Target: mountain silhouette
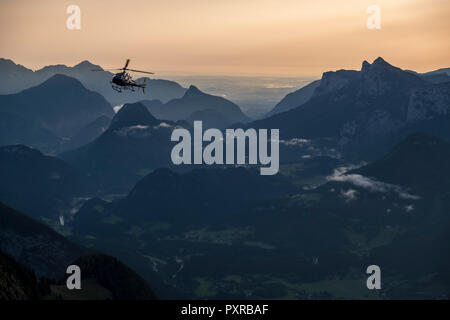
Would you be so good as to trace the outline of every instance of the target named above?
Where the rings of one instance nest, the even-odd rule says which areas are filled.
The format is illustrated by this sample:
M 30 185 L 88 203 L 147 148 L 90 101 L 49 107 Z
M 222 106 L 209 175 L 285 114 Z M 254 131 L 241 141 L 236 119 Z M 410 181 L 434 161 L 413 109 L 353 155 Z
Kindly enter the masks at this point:
M 110 124 L 111 120 L 108 116 L 103 115 L 94 120 L 83 127 L 75 134 L 71 137 L 69 141 L 62 145 L 63 150 L 68 150 L 77 148 L 87 144 L 91 142 L 101 135 L 105 131 L 106 131 Z
M 335 86 L 334 89 L 338 88 L 345 83 L 349 82 L 345 80 L 351 79 L 352 75 L 357 75 L 357 72 L 345 70 L 340 70 L 335 72 L 326 72 L 321 80 L 317 80 L 287 95 L 269 112 L 264 117 L 266 118 L 279 113 L 285 112 L 302 105 L 313 96 L 317 87 L 321 86 L 321 81 L 325 82 L 325 87 L 327 81 L 330 81 L 329 75 L 334 78 L 341 77 L 340 81 L 332 80 Z M 431 83 L 444 83 L 450 81 L 450 75 L 449 68 L 443 68 L 441 69 L 421 74 L 410 70 L 405 70 L 405 71 L 413 74 Z M 380 65 L 386 67 L 390 66 L 384 59 L 380 58 L 374 61 L 374 65 Z M 365 60 L 363 63 L 363 68 L 371 69 L 371 64 L 366 61 Z
M 269 117 L 276 114 L 288 111 L 294 108 L 302 105 L 310 99 L 313 95 L 315 90 L 320 84 L 320 80 L 316 80 L 297 90 L 285 96 L 271 111 L 267 113 L 264 117 Z
M 92 142 L 79 148 L 62 153 L 60 157 L 95 180 L 104 188 L 112 188 L 127 189 L 153 169 L 171 164 L 170 156 L 172 145 L 170 141 L 171 132 L 177 124 L 171 121 L 161 121 L 152 116 L 145 106 L 141 103 L 125 104 L 112 120 L 109 128 Z
M 29 214 L 36 218 L 43 217 L 54 219 L 55 222 L 61 215 L 65 215 L 71 210 L 73 198 L 82 196 L 87 194 L 91 189 L 88 179 L 78 172 L 65 162 L 57 158 L 44 155 L 39 150 L 22 145 L 7 146 L 0 147 L 0 188 L 0 201 Z
M 0 108 L 1 112 L 9 113 L 36 122 L 39 126 L 48 130 L 60 137 L 64 137 L 73 135 L 82 127 L 86 125 L 102 115 L 113 116 L 113 110 L 110 104 L 98 93 L 87 90 L 78 80 L 62 75 L 55 75 L 43 83 L 35 87 L 28 89 L 16 94 L 6 95 L 0 96 Z
M 60 299 L 101 299 L 105 291 L 110 293 L 109 299 L 131 300 L 144 299 L 154 299 L 155 297 L 151 289 L 143 279 L 117 259 L 107 255 L 95 253 L 90 250 L 74 244 L 48 227 L 31 219 L 0 202 L 0 287 L 3 289 L 0 296 L 4 295 L 9 299 Z M 82 290 L 75 293 L 67 289 L 65 282 L 67 266 L 75 264 L 81 268 L 82 282 Z M 44 276 L 46 279 L 35 280 Z
M 72 243 L 52 229 L 7 206 L 0 202 L 0 251 L 9 255 L 27 267 L 33 269 L 38 278 L 44 276 L 49 278 L 58 279 L 64 275 L 67 267 L 76 259 L 81 256 L 90 253 L 90 251 L 82 247 Z
M 450 159 L 450 144 L 438 138 L 420 132 L 412 134 L 395 146 L 391 152 L 383 158 L 355 171 L 360 174 L 367 176 L 374 177 L 379 180 L 391 183 L 410 187 L 411 189 L 424 194 L 433 194 L 445 190 L 450 190 L 450 164 L 447 159 Z
M 62 74 L 79 80 L 85 87 L 102 95 L 114 106 L 146 99 L 159 99 L 166 102 L 172 99 L 181 97 L 186 90 L 176 82 L 162 79 L 145 79 L 147 84 L 146 93 L 138 92 L 126 92 L 119 93 L 111 89 L 110 82 L 114 74 L 108 71 L 92 72 L 92 70 L 104 70 L 99 66 L 94 64 L 86 60 L 72 67 L 64 65 L 54 65 L 46 66 L 36 71 L 33 71 L 15 63 L 9 59 L 0 59 L 0 72 L 3 76 L 0 80 L 0 94 L 5 94 L 16 93 L 37 85 L 47 80 L 57 74 Z M 136 80 L 142 83 L 145 78 L 140 78 Z
M 371 64 L 365 61 L 360 71 L 342 70 L 324 73 L 319 86 L 309 100 L 301 106 L 265 119 L 250 123 L 248 127 L 265 128 L 279 128 L 282 139 L 300 138 L 315 139 L 333 139 L 337 148 L 349 156 L 370 159 L 376 158 L 386 152 L 397 142 L 411 133 L 419 130 L 435 134 L 443 138 L 450 138 L 449 121 L 450 83 L 432 84 L 418 76 L 395 67 L 386 62 L 382 58 L 378 58 Z
M 181 98 L 172 100 L 165 104 L 158 105 L 156 101 L 150 102 L 146 102 L 151 113 L 157 118 L 171 120 L 175 121 L 180 120 L 189 120 L 191 122 L 194 120 L 205 120 L 206 124 L 214 124 L 221 128 L 234 123 L 243 123 L 249 121 L 248 117 L 244 115 L 239 107 L 235 104 L 223 98 L 204 93 L 194 86 L 190 86 L 189 88 Z
M 35 121 L 31 119 L 23 118 L 21 116 L 0 111 L 0 145 L 22 144 L 36 147 L 46 153 L 53 154 L 60 149 L 64 141 L 50 130 L 43 127 Z
M 141 103 L 135 103 L 133 104 L 127 104 L 122 107 L 117 113 L 112 120 L 109 129 L 111 130 L 123 128 L 123 127 L 140 125 L 151 126 L 157 125 L 161 122 L 159 120 L 152 116 L 145 106 Z
M 220 168 L 198 169 L 185 173 L 177 173 L 166 168 L 158 169 L 149 174 L 138 182 L 125 198 L 109 205 L 98 199 L 93 199 L 80 209 L 76 216 L 74 223 L 78 230 L 84 230 L 101 229 L 102 221 L 112 215 L 121 218 L 124 224 L 157 221 L 167 221 L 177 227 L 186 223 L 196 225 L 203 225 L 220 218 L 228 213 L 245 208 L 253 203 L 291 193 L 298 189 L 294 186 L 283 176 L 260 176 L 257 170 L 238 167 L 224 169 Z M 105 208 L 101 213 L 97 212 L 98 205 Z

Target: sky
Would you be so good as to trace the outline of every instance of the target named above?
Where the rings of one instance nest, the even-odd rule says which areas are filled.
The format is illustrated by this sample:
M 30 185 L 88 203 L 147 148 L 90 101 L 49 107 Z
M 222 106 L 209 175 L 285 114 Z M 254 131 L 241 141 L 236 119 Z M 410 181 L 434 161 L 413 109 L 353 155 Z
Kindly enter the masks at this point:
M 184 74 L 304 76 L 319 77 L 324 71 L 342 69 L 360 69 L 363 60 L 372 61 L 379 56 L 397 67 L 423 72 L 450 66 L 450 1 L 446 0 L 214 0 L 119 0 L 0 0 L 0 57 L 7 58 L 35 70 L 49 64 L 74 65 L 83 60 L 88 60 L 105 68 L 117 68 L 122 66 L 127 57 L 131 59 L 131 68 L 153 71 L 166 74 Z M 66 22 L 70 15 L 65 12 L 69 5 L 78 5 L 81 11 L 80 30 L 67 29 Z M 365 11 L 372 4 L 379 5 L 381 16 L 381 29 L 367 29 L 366 22 L 370 15 Z

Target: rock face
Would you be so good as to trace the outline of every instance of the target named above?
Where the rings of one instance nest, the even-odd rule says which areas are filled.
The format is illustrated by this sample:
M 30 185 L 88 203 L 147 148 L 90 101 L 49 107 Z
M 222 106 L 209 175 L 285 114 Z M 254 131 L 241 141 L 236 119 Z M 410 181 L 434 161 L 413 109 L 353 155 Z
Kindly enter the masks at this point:
M 320 80 L 316 80 L 305 86 L 287 95 L 264 117 L 269 117 L 279 113 L 285 112 L 302 105 L 308 101 L 313 95 L 316 88 L 320 86 L 321 82 Z
M 449 93 L 450 89 L 450 82 L 419 88 L 412 90 L 408 104 L 407 117 L 407 123 L 414 123 L 425 120 L 430 120 L 437 117 L 447 115 L 450 110 L 450 97 Z
M 251 123 L 248 127 L 271 128 L 279 128 L 281 137 L 285 139 L 299 138 L 318 139 L 318 138 L 335 140 L 336 145 L 341 151 L 366 156 L 367 160 L 383 154 L 395 143 L 410 133 L 419 130 L 431 133 L 445 139 L 450 138 L 450 116 L 449 112 L 450 82 L 434 84 L 425 80 L 420 76 L 393 66 L 379 57 L 371 64 L 365 61 L 360 71 L 352 71 L 342 70 L 324 73 L 319 85 L 310 99 L 301 106 L 284 113 Z
M 288 111 L 304 104 L 314 96 L 321 93 L 328 93 L 334 90 L 340 89 L 356 79 L 360 79 L 360 72 L 351 70 L 341 70 L 334 72 L 324 72 L 322 79 L 314 81 L 303 87 L 287 95 L 269 112 L 265 115 L 265 119 L 276 114 Z M 397 77 L 403 70 L 394 67 L 381 58 L 377 58 L 372 65 L 365 60 L 362 65 L 361 73 L 365 73 L 365 77 L 367 93 L 382 93 L 379 90 L 387 89 L 387 87 L 376 88 L 377 83 L 382 77 L 383 70 L 391 69 L 391 75 L 397 72 Z M 418 77 L 427 82 L 436 84 L 450 82 L 450 68 L 444 68 L 422 74 L 409 70 L 404 71 L 416 76 L 414 81 L 412 76 L 408 78 L 416 83 Z M 408 77 L 406 74 L 404 78 Z M 388 80 L 386 78 L 382 80 Z

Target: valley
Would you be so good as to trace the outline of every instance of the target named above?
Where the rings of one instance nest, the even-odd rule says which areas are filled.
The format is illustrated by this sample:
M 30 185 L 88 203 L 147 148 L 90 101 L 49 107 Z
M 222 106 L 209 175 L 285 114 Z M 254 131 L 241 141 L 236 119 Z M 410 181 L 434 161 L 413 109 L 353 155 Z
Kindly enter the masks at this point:
M 258 120 L 249 119 L 235 103 L 190 86 L 181 92 L 176 84 L 159 81 L 168 91 L 158 89 L 143 101 L 117 101 L 96 92 L 84 77 L 82 69 L 91 67 L 88 61 L 73 67 L 59 67 L 65 75 L 49 73 L 48 78 L 25 90 L 0 96 L 0 131 L 5 133 L 0 140 L 0 251 L 7 257 L 1 260 L 11 273 L 0 273 L 6 279 L 11 297 L 81 299 L 322 299 L 448 299 L 450 287 L 449 268 L 450 203 L 449 86 L 445 76 L 431 77 L 400 69 L 379 58 L 372 63 L 364 61 L 360 70 L 342 70 L 324 73 L 322 78 L 289 94 Z M 206 161 L 194 146 L 211 129 L 221 143 L 228 130 L 244 134 L 274 128 L 280 132 L 271 143 L 276 174 L 262 176 L 255 155 L 236 152 L 237 161 Z M 64 266 L 76 262 L 86 270 L 87 290 L 79 296 L 64 289 Z M 366 288 L 366 267 L 372 264 L 381 265 L 383 289 L 373 291 Z M 190 159 L 184 163 L 173 163 L 171 156 L 179 141 L 170 138 L 178 132 L 192 140 L 178 155 Z M 112 107 L 118 102 L 125 102 L 117 113 Z M 198 131 L 197 121 L 204 123 L 205 133 Z M 225 147 L 221 154 L 226 160 L 231 153 Z M 221 156 L 218 147 L 210 155 Z M 28 82 L 37 81 L 35 71 Z M 26 268 L 38 275 L 30 278 Z M 158 100 L 170 91 L 172 96 Z M 77 79 L 70 77 L 78 69 Z M 110 277 L 124 280 L 116 283 Z

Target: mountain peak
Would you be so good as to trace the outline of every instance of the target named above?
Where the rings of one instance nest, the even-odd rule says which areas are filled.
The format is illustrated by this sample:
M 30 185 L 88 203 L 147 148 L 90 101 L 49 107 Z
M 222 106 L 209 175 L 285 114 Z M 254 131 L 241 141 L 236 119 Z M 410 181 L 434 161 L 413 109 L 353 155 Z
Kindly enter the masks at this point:
M 385 63 L 383 64 L 389 64 L 381 57 L 379 57 L 375 59 L 373 63 L 376 64 L 381 64 Z
M 73 67 L 73 68 L 78 69 L 84 69 L 82 70 L 91 69 L 101 69 L 103 70 L 100 66 L 92 64 L 92 63 L 87 60 L 85 60 L 81 62 Z
M 32 72 L 32 70 L 28 69 L 23 66 L 19 64 L 17 64 L 12 60 L 10 59 L 0 58 L 0 65 L 2 72 L 9 72 L 13 71 L 13 72 L 17 70 L 26 71 Z
M 324 72 L 321 79 L 319 87 L 317 89 L 317 93 L 323 94 L 324 93 L 328 93 L 335 90 L 338 90 L 344 87 L 349 83 L 357 79 L 359 72 L 354 70 L 338 70 L 336 71 L 332 71 Z
M 0 58 L 0 64 L 5 65 L 16 65 L 12 60 L 3 58 Z
M 361 72 L 362 71 L 364 71 L 368 69 L 368 67 L 369 69 L 371 65 L 368 61 L 364 60 L 362 64 Z
M 406 87 L 411 87 L 423 85 L 424 81 L 419 77 L 411 72 L 405 71 L 388 63 L 383 58 L 379 57 L 371 64 L 366 61 L 363 62 L 361 70 L 361 77 L 362 89 L 366 94 L 375 95 L 383 94 L 391 90 L 395 87 L 402 92 L 407 92 Z
M 203 96 L 206 95 L 205 93 L 199 90 L 196 86 L 192 85 L 191 85 L 186 92 L 184 96 L 185 97 L 190 97 L 190 98 Z
M 363 63 L 363 66 L 362 71 L 372 70 L 395 70 L 400 71 L 402 70 L 392 65 L 385 61 L 382 57 L 378 57 L 378 58 L 374 60 L 372 64 L 368 63 Z
M 78 89 L 82 88 L 86 90 L 85 88 L 80 81 L 76 79 L 63 74 L 55 74 L 44 82 L 37 86 L 26 90 L 33 90 L 36 88 L 49 88 L 53 90 L 68 89 L 72 90 L 75 89 L 79 90 Z
M 145 106 L 141 103 L 133 103 L 131 104 L 126 104 L 120 109 L 111 122 L 110 129 L 115 129 L 129 126 L 142 125 L 156 125 L 160 122 L 154 117 L 151 114 Z

